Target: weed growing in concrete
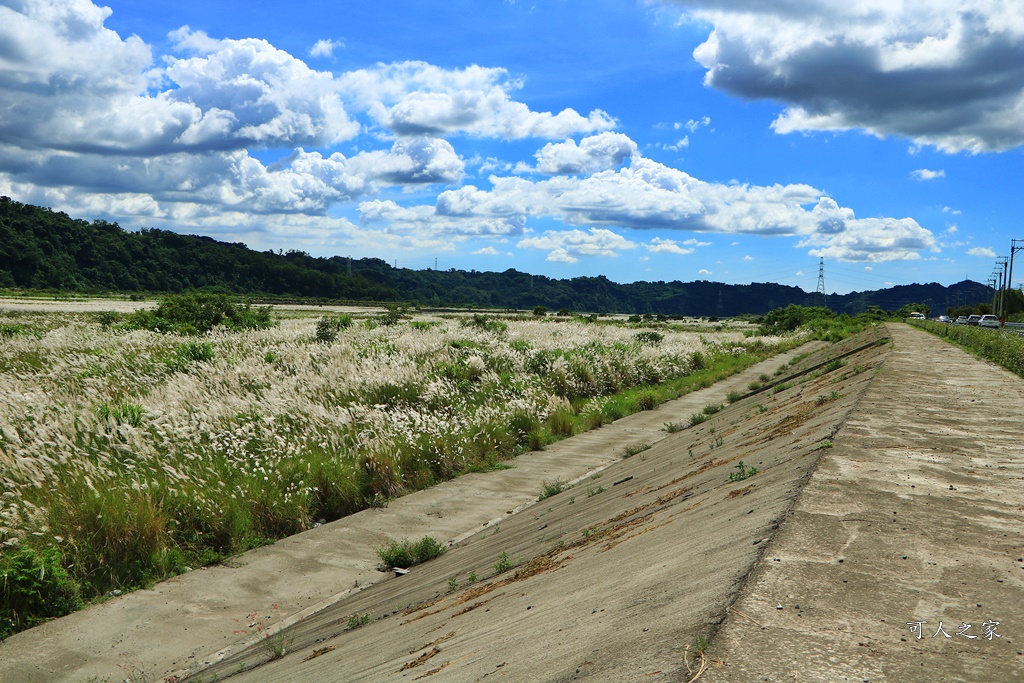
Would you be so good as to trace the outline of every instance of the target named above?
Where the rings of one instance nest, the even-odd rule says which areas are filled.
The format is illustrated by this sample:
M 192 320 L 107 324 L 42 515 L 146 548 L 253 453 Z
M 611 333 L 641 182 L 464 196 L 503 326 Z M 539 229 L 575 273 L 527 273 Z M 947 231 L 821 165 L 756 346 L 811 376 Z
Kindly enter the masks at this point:
M 496 574 L 500 574 L 506 572 L 512 568 L 512 563 L 507 553 L 503 551 L 499 556 L 498 561 L 495 563 L 494 568 Z
M 707 420 L 707 415 L 703 413 L 693 413 L 689 419 L 689 426 L 692 427 L 701 424 Z
M 603 488 L 605 487 L 599 486 L 597 488 L 589 487 L 586 490 L 586 494 L 588 498 L 603 492 L 607 489 Z
M 708 404 L 703 407 L 702 411 L 705 415 L 709 416 L 721 411 L 724 408 L 723 404 L 719 403 L 717 404 Z
M 758 469 L 754 467 L 747 468 L 742 460 L 734 467 L 737 471 L 730 474 L 729 479 L 730 482 L 742 481 L 751 476 L 758 473 Z
M 456 576 L 451 576 L 448 580 L 448 592 L 454 592 L 458 587 L 458 581 Z
M 541 491 L 537 501 L 542 501 L 559 493 L 560 493 L 568 488 L 567 484 L 560 479 L 557 479 L 553 481 L 543 481 Z
M 622 457 L 627 458 L 650 449 L 653 445 L 647 441 L 635 444 L 627 445 L 623 450 Z
M 832 401 L 837 400 L 841 395 L 837 391 L 833 391 L 826 395 L 819 395 L 816 400 L 816 405 L 820 406 Z
M 817 450 L 828 449 L 833 447 L 833 443 L 829 440 L 824 440 L 818 444 L 816 448 Z
M 467 577 L 467 583 L 469 584 L 473 584 L 477 582 L 478 580 L 478 576 L 476 572 L 471 572 Z
M 348 630 L 353 630 L 359 628 L 368 624 L 370 620 L 370 616 L 367 612 L 366 614 L 357 614 L 351 615 L 348 619 L 347 626 Z
M 681 422 L 667 422 L 663 424 L 662 430 L 668 433 L 676 433 L 686 428 L 686 426 Z
M 838 369 L 844 367 L 846 364 L 844 360 L 836 358 L 829 362 L 824 368 L 825 373 L 831 372 Z
M 388 568 L 406 568 L 422 563 L 439 556 L 445 552 L 446 547 L 431 536 L 425 536 L 416 545 L 405 539 L 398 541 L 393 541 L 388 545 L 378 549 L 377 551 L 383 565 Z
M 731 404 L 737 402 L 743 395 L 738 391 L 734 390 L 727 393 L 727 402 Z

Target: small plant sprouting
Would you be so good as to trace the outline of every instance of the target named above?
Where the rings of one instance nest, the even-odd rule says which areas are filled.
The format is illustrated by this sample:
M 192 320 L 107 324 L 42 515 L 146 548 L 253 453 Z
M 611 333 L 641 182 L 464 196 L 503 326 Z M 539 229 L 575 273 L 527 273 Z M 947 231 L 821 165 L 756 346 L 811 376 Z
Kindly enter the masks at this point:
M 454 592 L 458 587 L 458 581 L 456 576 L 451 576 L 448 580 L 448 592 Z
M 743 395 L 738 391 L 734 390 L 727 393 L 727 402 L 731 404 L 737 402 Z
M 824 371 L 826 373 L 831 372 L 838 369 L 844 367 L 846 364 L 844 360 L 836 358 L 832 360 L 825 366 Z
M 756 407 L 758 407 L 758 412 L 762 414 L 766 412 L 768 412 L 769 408 L 765 405 L 764 404 L 760 404 Z
M 568 488 L 567 484 L 560 479 L 556 479 L 553 481 L 546 481 L 542 482 L 542 489 L 537 501 L 542 501 L 559 493 L 560 493 Z
M 475 571 L 470 573 L 467 577 L 467 583 L 469 584 L 473 584 L 477 582 L 478 580 L 478 576 L 476 572 Z
M 714 448 L 721 447 L 724 442 L 724 437 L 719 437 L 710 443 L 709 450 L 713 450 Z
M 689 419 L 689 426 L 693 427 L 706 421 L 707 419 L 707 415 L 703 413 L 693 413 Z
M 512 568 L 512 563 L 507 553 L 503 551 L 499 556 L 498 561 L 494 564 L 495 573 L 498 574 L 504 573 Z
M 589 487 L 586 490 L 586 494 L 588 498 L 603 492 L 606 490 L 603 486 L 598 486 L 597 488 Z
M 627 458 L 650 449 L 653 445 L 647 441 L 635 444 L 627 445 L 623 450 L 622 457 Z
M 370 615 L 366 613 L 364 614 L 357 614 L 351 615 L 348 619 L 347 626 L 348 630 L 353 630 L 359 628 L 368 624 L 370 620 Z
M 753 467 L 746 468 L 742 460 L 734 467 L 737 471 L 730 474 L 729 477 L 729 481 L 732 482 L 741 481 L 753 475 L 758 473 L 757 468 Z
M 680 422 L 665 422 L 662 429 L 669 434 L 676 433 L 683 430 L 687 426 Z
M 816 405 L 820 406 L 832 401 L 837 400 L 841 395 L 837 391 L 833 390 L 830 394 L 826 395 L 819 395 L 816 400 Z
M 706 669 L 708 663 L 706 652 L 709 646 L 709 641 L 705 636 L 699 635 L 695 639 L 692 645 L 687 645 L 684 654 L 684 663 L 686 667 L 688 676 L 693 676 L 687 680 L 695 681 Z
M 773 394 L 777 394 L 790 388 L 793 384 L 784 382 L 775 386 L 772 392 Z
M 828 449 L 833 447 L 832 441 L 828 440 L 823 440 L 817 445 L 816 449 L 819 450 Z
M 704 414 L 709 416 L 716 413 L 721 411 L 724 406 L 719 403 L 717 404 L 709 404 L 704 406 L 702 411 Z

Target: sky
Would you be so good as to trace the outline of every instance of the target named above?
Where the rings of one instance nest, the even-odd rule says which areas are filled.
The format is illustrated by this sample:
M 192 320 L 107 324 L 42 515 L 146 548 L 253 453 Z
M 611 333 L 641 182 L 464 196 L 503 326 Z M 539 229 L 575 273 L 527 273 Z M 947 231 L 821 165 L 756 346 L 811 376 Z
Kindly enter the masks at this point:
M 176 1 L 0 0 L 0 194 L 82 218 L 115 221 L 127 229 L 155 227 L 245 244 L 257 250 L 301 250 L 316 256 L 379 257 L 398 267 L 502 271 L 510 268 L 557 278 L 603 275 L 616 282 L 655 281 L 775 282 L 816 291 L 822 259 L 827 293 L 846 293 L 914 283 L 987 282 L 1024 234 L 1024 0 L 445 0 Z M 1024 257 L 1017 253 L 1012 285 L 1024 283 Z

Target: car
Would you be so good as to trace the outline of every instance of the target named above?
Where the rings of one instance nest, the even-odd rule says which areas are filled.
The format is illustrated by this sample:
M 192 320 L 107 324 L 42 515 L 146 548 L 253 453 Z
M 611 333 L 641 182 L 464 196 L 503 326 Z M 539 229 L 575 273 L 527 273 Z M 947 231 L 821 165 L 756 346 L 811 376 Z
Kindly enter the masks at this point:
M 922 320 L 927 319 L 925 315 L 919 312 L 912 312 L 908 314 L 908 319 L 915 320 Z
M 988 314 L 986 315 L 982 315 L 978 323 L 979 327 L 993 328 L 997 328 L 1001 327 L 1001 323 L 997 316 Z
M 982 316 L 974 314 L 976 315 L 970 315 L 965 323 L 970 326 L 977 326 Z
M 936 320 L 941 323 L 949 323 L 953 322 L 951 318 L 949 316 L 945 315 L 940 315 Z
M 960 315 L 954 322 L 955 325 L 965 325 L 967 322 L 967 316 Z

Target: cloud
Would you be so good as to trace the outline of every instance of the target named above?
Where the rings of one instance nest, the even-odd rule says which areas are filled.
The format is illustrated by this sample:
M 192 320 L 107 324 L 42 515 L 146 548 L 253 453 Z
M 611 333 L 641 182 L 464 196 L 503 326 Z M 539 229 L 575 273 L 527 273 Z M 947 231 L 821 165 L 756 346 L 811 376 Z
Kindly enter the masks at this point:
M 309 50 L 309 56 L 316 58 L 328 58 L 333 57 L 334 50 L 345 46 L 343 41 L 336 41 L 329 39 L 322 39 L 317 41 Z
M 974 256 L 984 257 L 989 258 L 996 258 L 996 252 L 992 248 L 988 247 L 976 247 L 968 250 L 967 254 Z
M 618 256 L 620 251 L 636 248 L 638 245 L 609 230 L 601 228 L 591 228 L 586 232 L 577 229 L 565 231 L 546 231 L 541 236 L 524 238 L 517 243 L 518 247 L 531 249 L 550 250 L 547 261 L 576 263 L 581 256 Z
M 679 255 L 685 255 L 693 253 L 695 249 L 681 246 L 675 240 L 658 238 L 657 237 L 652 239 L 650 243 L 645 245 L 648 250 L 655 253 L 669 253 Z
M 549 143 L 536 153 L 537 171 L 550 175 L 565 175 L 589 173 L 618 167 L 625 161 L 637 155 L 638 149 L 636 143 L 623 134 L 606 132 L 593 136 L 583 138 L 578 145 L 574 140 L 569 139 L 561 143 Z
M 518 177 L 491 177 L 492 189 L 488 191 L 469 185 L 440 193 L 435 208 L 437 218 L 502 219 L 554 218 L 572 226 L 587 225 L 641 230 L 654 229 L 770 236 L 802 236 L 799 246 L 814 248 L 811 254 L 852 261 L 917 259 L 919 250 L 936 250 L 934 235 L 911 219 L 871 218 L 858 220 L 851 209 L 842 207 L 816 189 L 805 185 L 767 186 L 727 185 L 703 182 L 683 172 L 642 157 L 634 157 L 626 168 L 598 172 L 585 178 L 560 177 L 534 182 Z
M 912 219 L 877 218 L 855 219 L 852 210 L 838 206 L 831 198 L 822 198 L 811 212 L 818 222 L 819 229 L 798 243 L 797 247 L 813 247 L 807 253 L 812 256 L 852 262 L 884 262 L 900 260 L 919 260 L 921 251 L 939 251 L 933 234 L 919 225 Z
M 616 121 L 603 111 L 595 110 L 585 117 L 571 108 L 557 113 L 531 111 L 526 104 L 512 100 L 510 93 L 522 87 L 522 82 L 509 78 L 505 69 L 471 66 L 464 69 L 448 70 L 423 62 L 409 61 L 349 72 L 339 78 L 344 90 L 382 126 L 397 135 L 428 135 L 437 136 L 459 133 L 507 139 L 537 138 L 563 138 L 578 133 L 591 133 L 613 129 Z
M 698 272 L 699 275 L 704 276 L 709 276 L 713 275 L 712 271 L 705 269 L 700 269 Z
M 470 252 L 474 255 L 498 255 L 501 253 L 498 250 L 491 246 L 489 246 Z
M 946 174 L 944 170 L 940 170 L 936 171 L 927 169 L 917 169 L 910 173 L 911 177 L 919 181 L 926 181 L 938 178 L 944 178 Z
M 673 0 L 686 8 L 683 21 L 713 27 L 706 41 L 694 51 L 694 57 L 707 69 L 704 84 L 745 99 L 782 101 L 787 107 L 771 126 L 778 132 L 861 130 L 877 136 L 895 135 L 948 152 L 978 153 L 1009 150 L 1024 144 L 1024 9 L 1019 0 L 935 0 L 920 3 L 834 2 L 825 0 L 768 3 L 757 0 L 730 0 L 714 4 L 701 0 Z

